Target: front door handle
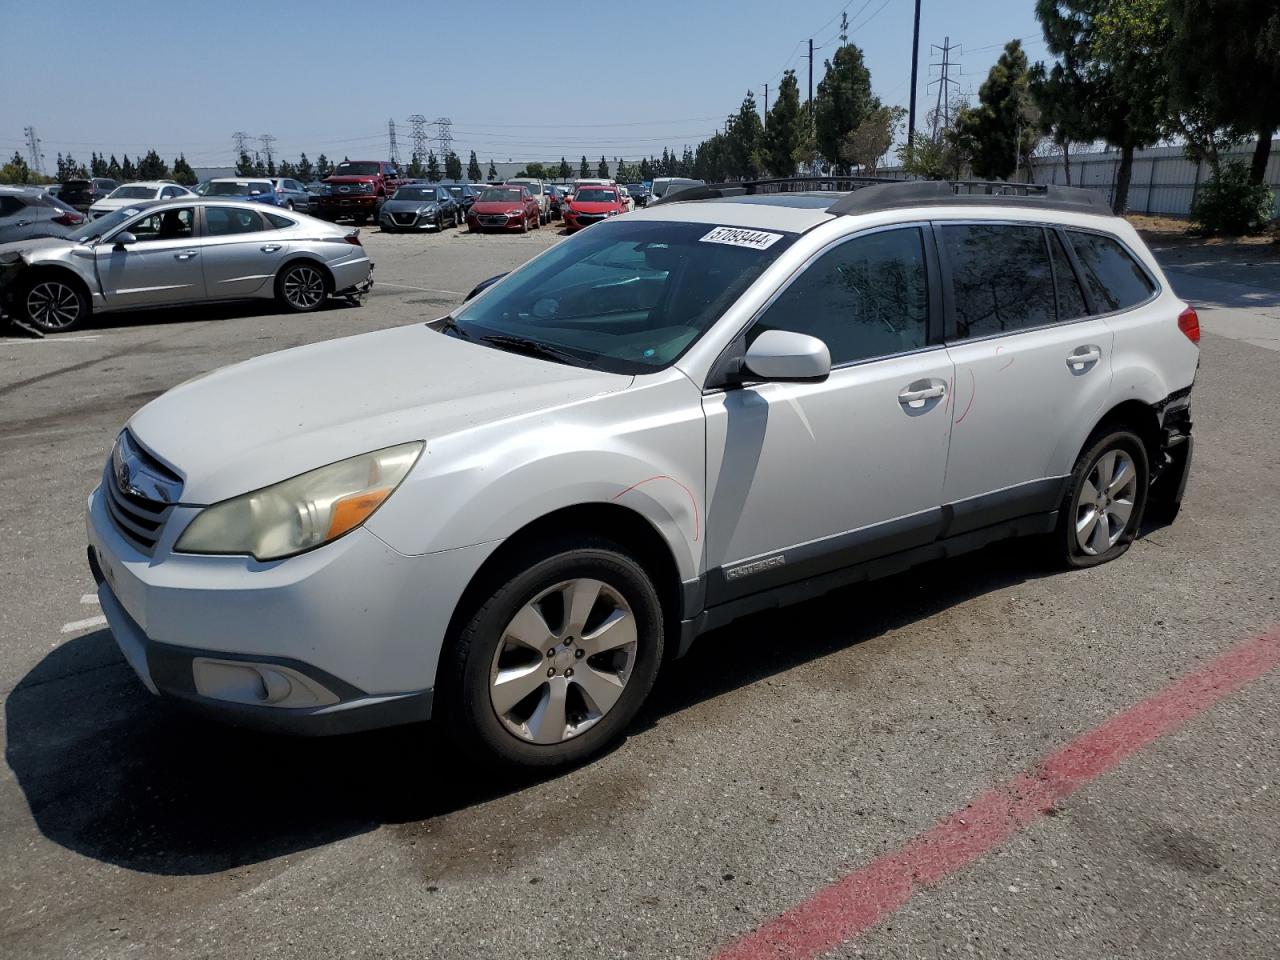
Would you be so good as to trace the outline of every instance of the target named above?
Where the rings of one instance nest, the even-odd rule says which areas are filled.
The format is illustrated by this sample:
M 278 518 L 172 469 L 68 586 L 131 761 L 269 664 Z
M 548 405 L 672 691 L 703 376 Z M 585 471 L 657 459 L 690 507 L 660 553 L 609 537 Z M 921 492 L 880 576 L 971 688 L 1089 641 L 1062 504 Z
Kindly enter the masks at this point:
M 175 260 L 185 261 L 196 257 L 198 252 L 194 250 L 186 250 L 174 254 Z
M 272 243 L 263 245 L 260 249 L 263 253 L 272 253 L 281 249 L 283 245 Z
M 1077 371 L 1100 360 L 1102 356 L 1102 351 L 1100 347 L 1095 345 L 1085 345 L 1077 348 L 1065 359 L 1069 368 Z
M 898 395 L 899 402 L 904 405 L 944 397 L 946 390 L 946 384 L 940 381 L 918 381 L 903 389 Z
M 34 221 L 30 220 L 20 220 L 15 223 L 15 226 L 22 227 L 32 225 Z

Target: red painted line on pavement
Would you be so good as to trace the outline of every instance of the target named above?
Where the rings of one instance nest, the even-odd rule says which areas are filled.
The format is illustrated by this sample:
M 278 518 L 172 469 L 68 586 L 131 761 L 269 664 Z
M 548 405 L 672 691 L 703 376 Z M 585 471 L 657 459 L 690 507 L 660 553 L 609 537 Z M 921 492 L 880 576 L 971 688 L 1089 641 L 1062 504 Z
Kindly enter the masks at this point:
M 750 960 L 812 958 L 852 939 L 898 909 L 918 891 L 937 884 L 978 859 L 1051 809 L 1054 804 L 1243 686 L 1280 664 L 1280 627 L 1246 641 L 1148 699 L 1116 715 L 1042 760 L 1034 769 L 990 790 L 895 851 L 841 878 L 718 953 L 715 960 Z

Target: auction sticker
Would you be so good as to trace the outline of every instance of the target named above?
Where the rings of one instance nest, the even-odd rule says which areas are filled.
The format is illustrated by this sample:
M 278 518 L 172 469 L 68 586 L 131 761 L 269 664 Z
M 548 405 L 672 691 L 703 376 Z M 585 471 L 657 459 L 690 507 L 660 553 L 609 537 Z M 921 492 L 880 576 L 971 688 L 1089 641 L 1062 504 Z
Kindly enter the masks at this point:
M 782 238 L 781 234 L 755 230 L 720 226 L 713 229 L 699 240 L 703 242 L 718 243 L 761 250 L 766 249 L 778 240 Z

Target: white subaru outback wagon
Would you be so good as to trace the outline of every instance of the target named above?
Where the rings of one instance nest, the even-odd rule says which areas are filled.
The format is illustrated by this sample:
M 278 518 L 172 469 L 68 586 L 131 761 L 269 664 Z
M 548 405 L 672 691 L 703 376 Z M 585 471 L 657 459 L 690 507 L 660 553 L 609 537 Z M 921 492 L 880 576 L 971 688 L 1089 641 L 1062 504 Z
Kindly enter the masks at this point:
M 88 507 L 89 556 L 104 611 L 123 654 L 152 693 L 183 699 L 241 722 L 326 734 L 439 717 L 474 754 L 504 764 L 549 766 L 581 759 L 620 735 L 647 697 L 663 659 L 681 654 L 697 634 L 753 612 L 1017 535 L 1039 535 L 1066 567 L 1108 562 L 1126 551 L 1148 507 L 1177 508 L 1190 464 L 1190 393 L 1198 362 L 1199 325 L 1133 229 L 1084 190 L 916 182 L 867 186 L 842 194 L 700 187 L 592 228 L 546 251 L 442 319 L 269 354 L 186 382 L 139 410 L 120 434 Z

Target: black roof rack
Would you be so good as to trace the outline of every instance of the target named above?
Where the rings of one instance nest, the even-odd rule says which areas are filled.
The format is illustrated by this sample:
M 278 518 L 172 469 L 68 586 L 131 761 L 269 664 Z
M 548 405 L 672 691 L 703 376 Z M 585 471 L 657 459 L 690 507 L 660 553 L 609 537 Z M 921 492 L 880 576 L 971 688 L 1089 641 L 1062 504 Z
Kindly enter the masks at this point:
M 1088 189 L 1051 185 L 972 180 L 946 180 L 940 181 L 828 175 L 751 180 L 695 186 L 671 192 L 649 205 L 725 198 L 735 196 L 805 192 L 839 192 L 845 194 L 828 206 L 828 212 L 837 215 L 856 215 L 887 209 L 931 205 L 984 205 L 1021 206 L 1111 215 L 1112 211 L 1100 194 Z

